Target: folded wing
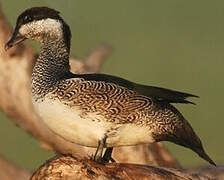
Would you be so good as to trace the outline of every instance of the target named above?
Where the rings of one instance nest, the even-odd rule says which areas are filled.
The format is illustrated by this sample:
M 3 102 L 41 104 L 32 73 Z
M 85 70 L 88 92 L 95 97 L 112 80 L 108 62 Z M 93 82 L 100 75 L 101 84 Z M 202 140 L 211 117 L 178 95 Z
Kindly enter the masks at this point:
M 77 77 L 82 78 L 89 81 L 102 81 L 106 83 L 112 83 L 126 88 L 130 90 L 138 92 L 138 93 L 151 98 L 159 102 L 168 103 L 177 103 L 196 104 L 192 102 L 187 100 L 187 98 L 192 97 L 198 97 L 198 96 L 191 94 L 177 91 L 158 87 L 152 86 L 143 85 L 131 82 L 122 78 L 110 75 L 102 74 L 84 74 L 74 75 L 72 74 L 71 78 Z

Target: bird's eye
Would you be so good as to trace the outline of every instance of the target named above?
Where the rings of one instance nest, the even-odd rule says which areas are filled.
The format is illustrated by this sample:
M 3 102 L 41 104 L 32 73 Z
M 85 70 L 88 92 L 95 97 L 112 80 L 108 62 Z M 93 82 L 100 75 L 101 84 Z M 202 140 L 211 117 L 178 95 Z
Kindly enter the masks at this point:
M 24 19 L 25 22 L 31 22 L 33 19 L 33 17 L 31 16 L 25 16 Z

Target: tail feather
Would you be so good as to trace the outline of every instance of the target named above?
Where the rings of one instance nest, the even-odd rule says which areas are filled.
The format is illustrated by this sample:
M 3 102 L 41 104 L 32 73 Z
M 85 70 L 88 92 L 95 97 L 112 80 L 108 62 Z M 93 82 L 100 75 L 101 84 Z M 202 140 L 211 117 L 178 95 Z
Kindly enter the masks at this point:
M 211 164 L 215 166 L 217 165 L 214 162 L 208 155 L 205 151 L 203 147 L 202 143 L 200 139 L 194 131 L 190 124 L 185 120 L 185 125 L 182 132 L 182 142 L 184 146 L 189 148 L 193 150 L 195 152 L 202 158 Z
M 176 127 L 174 131 L 170 134 L 164 138 L 163 136 L 163 140 L 167 140 L 183 146 L 188 148 L 194 151 L 195 152 L 202 158 L 211 164 L 215 166 L 216 166 L 215 162 L 211 159 L 205 151 L 203 147 L 202 143 L 200 139 L 194 131 L 190 124 L 184 119 L 182 119 L 182 125 L 180 129 L 180 127 Z
M 216 164 L 208 155 L 204 150 L 205 149 L 202 148 L 194 150 L 199 156 L 211 164 L 215 166 L 218 166 Z

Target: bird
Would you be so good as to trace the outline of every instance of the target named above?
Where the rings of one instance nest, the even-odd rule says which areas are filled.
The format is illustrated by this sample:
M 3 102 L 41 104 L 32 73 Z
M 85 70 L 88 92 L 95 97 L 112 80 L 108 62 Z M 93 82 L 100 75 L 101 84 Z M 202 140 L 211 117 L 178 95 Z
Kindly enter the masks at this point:
M 18 16 L 13 33 L 9 41 L 5 45 L 5 51 L 27 39 L 31 39 L 40 43 L 40 52 L 33 69 L 31 81 L 31 90 L 32 102 L 35 110 L 43 122 L 52 132 L 70 142 L 84 146 L 97 148 L 96 152 L 94 156 L 94 160 L 100 163 L 105 162 L 106 153 L 109 156 L 106 160 L 110 159 L 113 147 L 122 146 L 128 146 L 142 144 L 148 144 L 161 141 L 169 141 L 190 149 L 212 165 L 217 165 L 207 154 L 204 149 L 201 141 L 189 123 L 177 109 L 173 105 L 173 103 L 194 104 L 186 98 L 199 96 L 191 94 L 154 86 L 150 86 L 138 84 L 117 76 L 98 73 L 86 74 L 71 74 L 69 62 L 71 39 L 71 32 L 69 26 L 60 15 L 60 12 L 48 7 L 33 7 L 27 9 Z M 106 152 L 102 154 L 106 147 Z

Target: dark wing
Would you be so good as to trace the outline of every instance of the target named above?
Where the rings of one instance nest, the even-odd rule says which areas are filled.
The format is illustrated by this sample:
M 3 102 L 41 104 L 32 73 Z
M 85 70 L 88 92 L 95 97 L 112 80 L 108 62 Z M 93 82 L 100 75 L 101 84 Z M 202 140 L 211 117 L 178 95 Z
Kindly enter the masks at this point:
M 138 92 L 138 93 L 146 96 L 152 98 L 157 101 L 167 103 L 187 103 L 194 104 L 193 102 L 186 100 L 186 98 L 191 97 L 198 97 L 198 96 L 191 94 L 180 92 L 168 89 L 158 87 L 142 85 L 138 84 L 132 82 L 119 77 L 114 76 L 110 75 L 102 74 L 70 74 L 71 78 L 77 77 L 82 78 L 89 81 L 103 81 L 103 82 L 116 84 L 116 85 L 124 87 L 130 90 Z
M 171 103 L 179 103 L 194 104 L 196 104 L 192 102 L 185 99 L 187 98 L 192 97 L 199 97 L 197 96 L 192 94 L 176 91 L 168 89 L 158 87 L 142 85 L 136 84 L 136 85 L 133 90 L 138 92 L 146 96 L 151 97 L 157 100 L 157 101 Z

